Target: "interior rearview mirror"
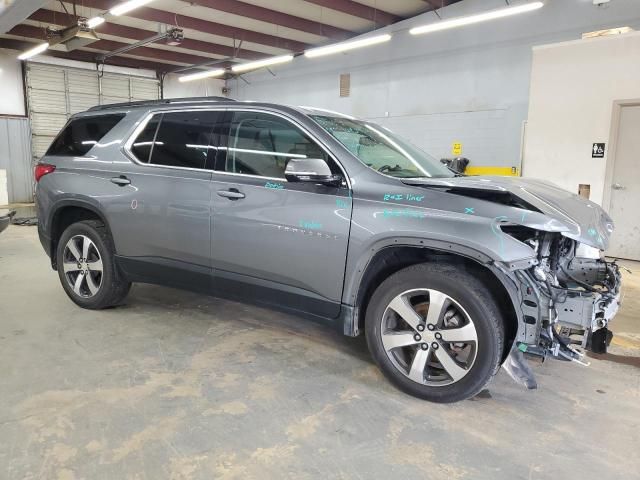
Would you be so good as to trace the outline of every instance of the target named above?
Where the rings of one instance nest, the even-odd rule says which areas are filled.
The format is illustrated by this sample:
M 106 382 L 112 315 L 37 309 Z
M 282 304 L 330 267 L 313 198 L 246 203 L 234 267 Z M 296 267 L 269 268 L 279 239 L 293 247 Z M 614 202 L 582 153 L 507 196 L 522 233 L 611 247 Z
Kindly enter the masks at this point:
M 333 174 L 325 160 L 317 158 L 316 159 L 308 158 L 295 158 L 288 161 L 285 171 L 285 178 L 291 182 L 306 182 L 317 183 L 336 186 L 340 184 L 342 180 L 341 176 Z

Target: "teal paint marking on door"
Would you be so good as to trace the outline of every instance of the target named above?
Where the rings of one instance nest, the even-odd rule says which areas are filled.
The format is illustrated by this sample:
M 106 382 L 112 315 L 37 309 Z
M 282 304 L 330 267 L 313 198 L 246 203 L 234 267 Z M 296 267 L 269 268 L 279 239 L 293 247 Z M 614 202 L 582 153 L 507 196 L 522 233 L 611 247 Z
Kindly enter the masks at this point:
M 301 220 L 298 225 L 302 228 L 312 230 L 317 230 L 322 229 L 322 224 L 314 221 L 307 221 Z

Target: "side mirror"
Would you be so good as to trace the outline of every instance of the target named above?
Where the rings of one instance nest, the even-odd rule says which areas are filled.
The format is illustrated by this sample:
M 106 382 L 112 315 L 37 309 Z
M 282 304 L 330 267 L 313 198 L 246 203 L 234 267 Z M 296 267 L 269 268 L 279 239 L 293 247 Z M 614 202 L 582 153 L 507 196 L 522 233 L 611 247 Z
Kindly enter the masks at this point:
M 327 185 L 338 186 L 342 182 L 342 177 L 338 175 L 334 175 L 331 171 L 327 163 L 322 159 L 295 158 L 288 161 L 285 171 L 285 178 L 291 182 L 303 182 L 318 183 Z

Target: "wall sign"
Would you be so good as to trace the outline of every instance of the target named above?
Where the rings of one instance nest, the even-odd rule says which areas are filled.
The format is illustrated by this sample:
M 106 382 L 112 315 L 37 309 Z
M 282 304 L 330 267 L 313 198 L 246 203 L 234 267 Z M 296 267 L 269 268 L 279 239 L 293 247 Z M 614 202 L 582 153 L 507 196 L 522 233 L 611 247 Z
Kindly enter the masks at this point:
M 456 142 L 452 144 L 452 154 L 456 156 L 458 156 L 462 154 L 462 143 Z
M 605 143 L 593 143 L 592 150 L 592 158 L 604 158 L 605 148 Z

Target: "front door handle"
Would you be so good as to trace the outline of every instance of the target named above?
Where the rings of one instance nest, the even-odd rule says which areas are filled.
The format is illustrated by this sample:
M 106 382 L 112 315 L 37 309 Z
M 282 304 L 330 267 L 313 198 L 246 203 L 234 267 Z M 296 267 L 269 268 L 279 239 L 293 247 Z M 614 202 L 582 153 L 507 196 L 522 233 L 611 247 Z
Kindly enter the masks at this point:
M 616 190 L 624 190 L 625 188 L 624 186 L 618 183 L 614 183 L 612 186 L 613 189 Z
M 125 186 L 131 184 L 131 182 L 126 176 L 122 175 L 120 176 L 111 178 L 111 182 L 119 186 Z
M 217 193 L 219 196 L 231 199 L 232 200 L 236 200 L 240 199 L 245 198 L 245 194 L 241 193 L 238 189 L 232 188 L 228 190 L 218 190 Z

